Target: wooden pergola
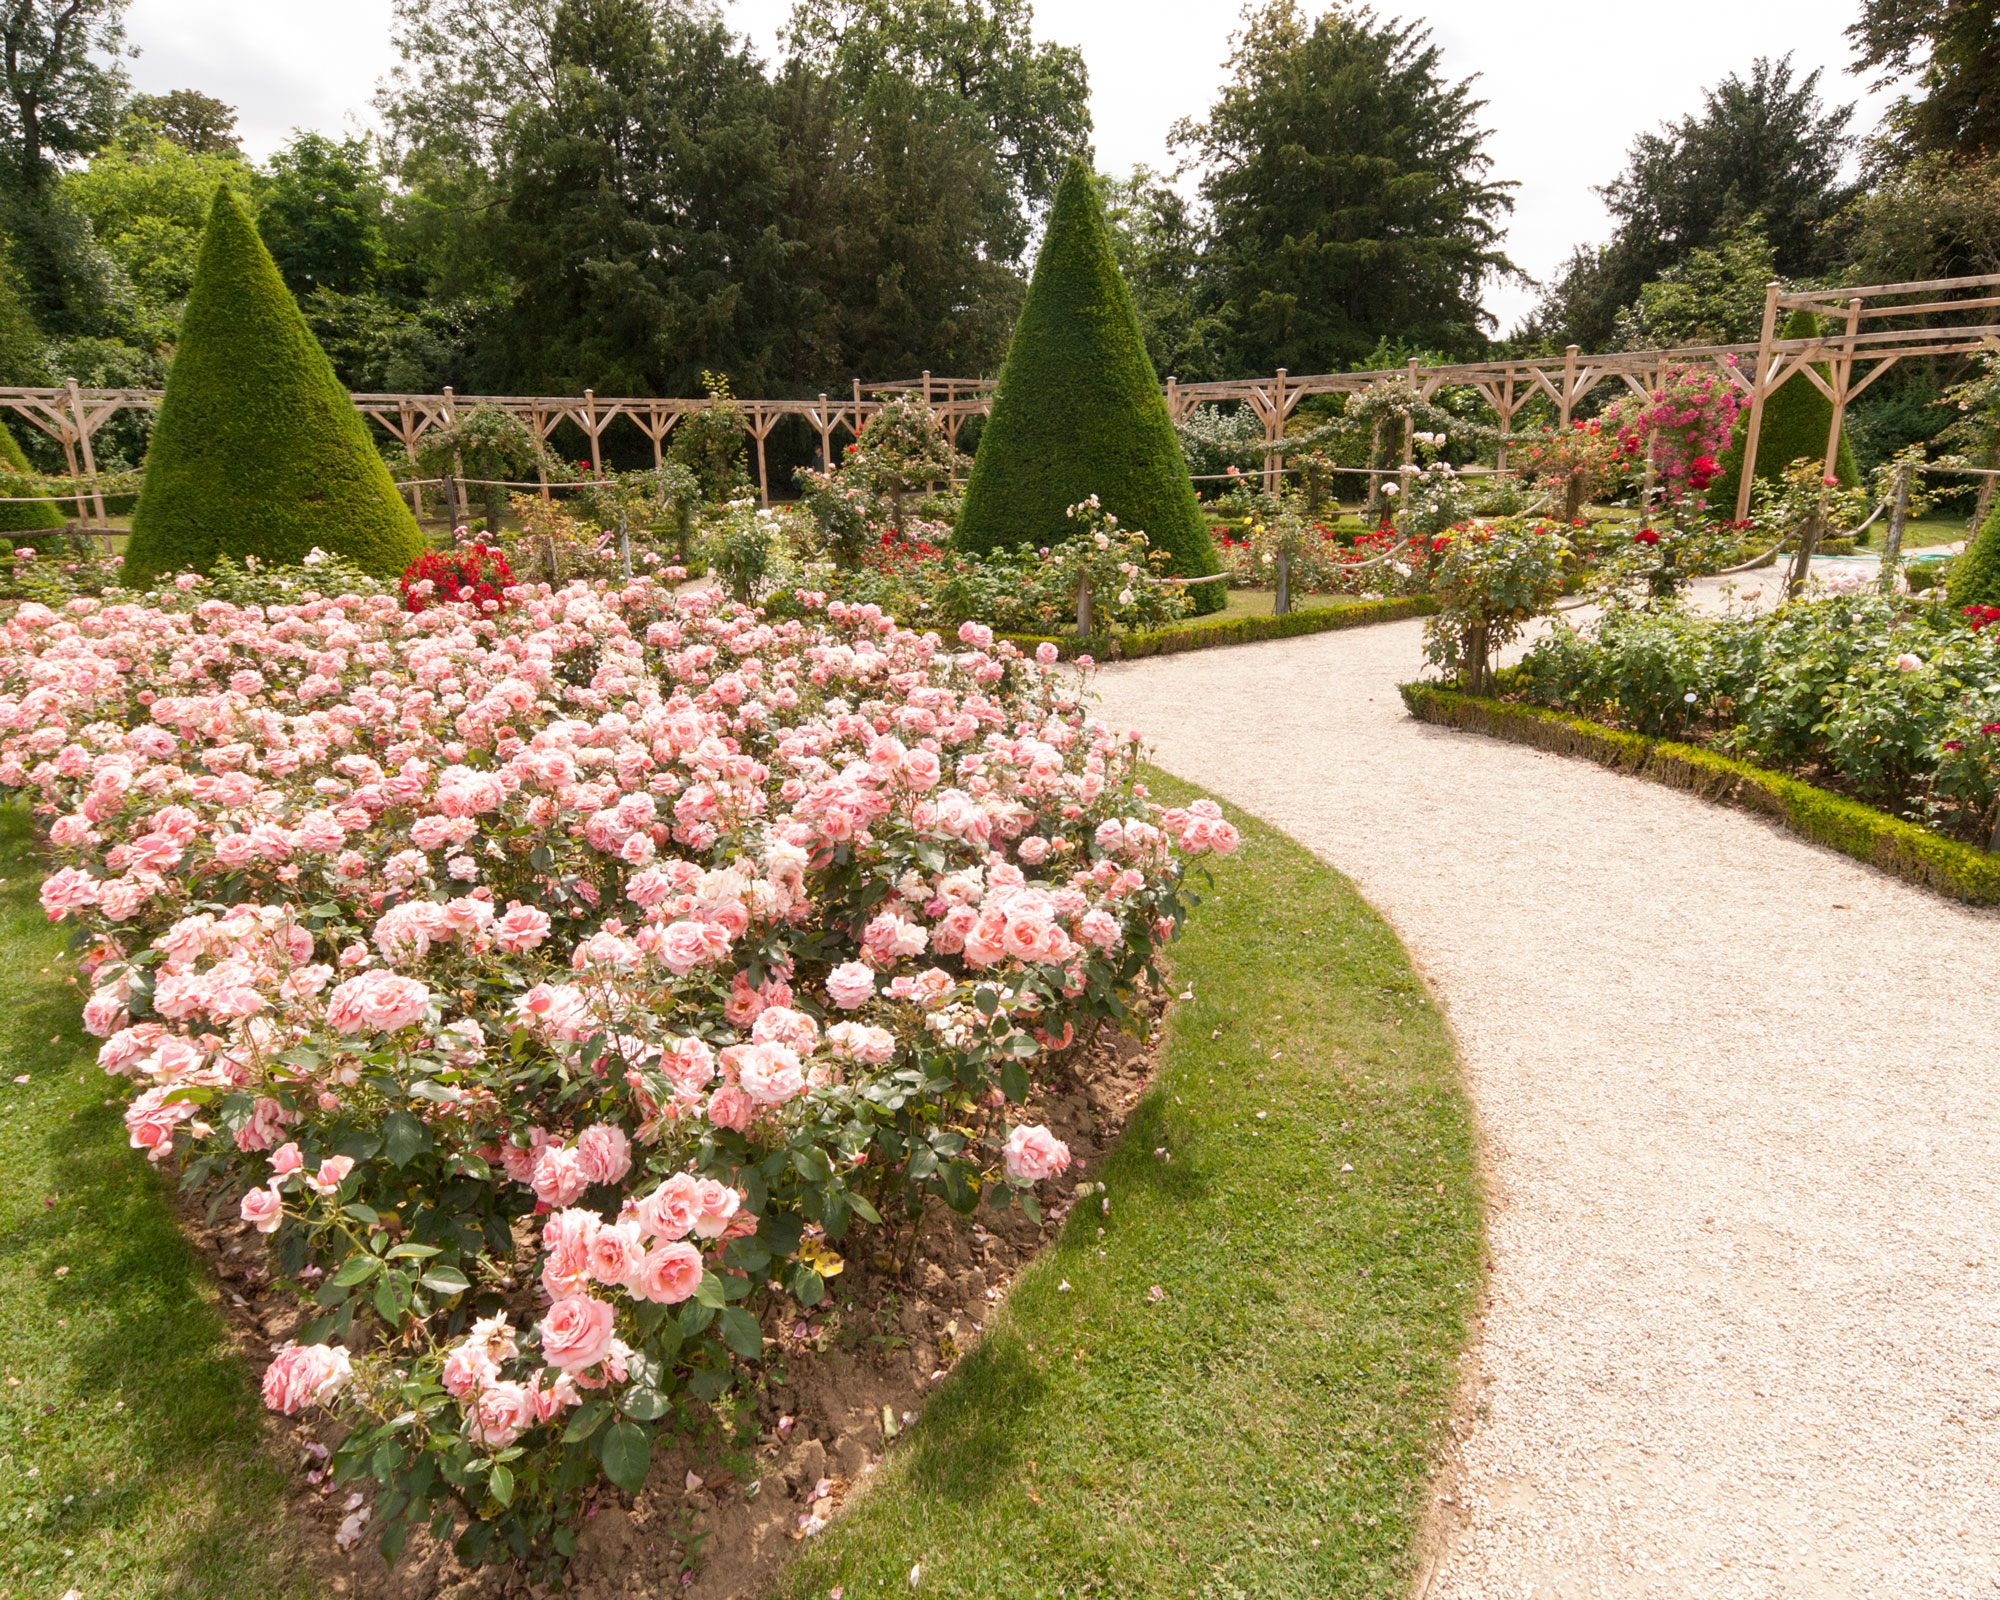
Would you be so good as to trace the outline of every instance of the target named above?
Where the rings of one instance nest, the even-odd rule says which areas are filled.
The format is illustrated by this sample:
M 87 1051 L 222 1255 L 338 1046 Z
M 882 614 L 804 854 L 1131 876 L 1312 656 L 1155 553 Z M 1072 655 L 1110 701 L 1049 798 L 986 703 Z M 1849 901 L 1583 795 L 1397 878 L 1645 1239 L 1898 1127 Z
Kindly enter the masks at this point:
M 1505 471 L 1517 413 L 1544 400 L 1565 428 L 1588 395 L 1607 382 L 1644 396 L 1659 386 L 1669 368 L 1713 367 L 1747 396 L 1746 458 L 1754 461 L 1766 400 L 1780 385 L 1801 374 L 1828 396 L 1833 411 L 1824 460 L 1833 470 L 1848 405 L 1897 362 L 1909 357 L 1967 357 L 2000 350 L 2000 324 L 1981 319 L 2000 306 L 2000 274 L 1790 293 L 1769 284 L 1758 342 L 1586 355 L 1573 345 L 1557 356 L 1376 371 L 1296 376 L 1281 368 L 1273 377 L 1184 384 L 1170 376 L 1162 387 L 1170 415 L 1179 423 L 1202 403 L 1246 405 L 1262 422 L 1267 446 L 1265 484 L 1274 487 L 1282 472 L 1285 425 L 1309 396 L 1358 393 L 1386 381 L 1407 380 L 1426 398 L 1449 386 L 1475 390 L 1497 421 L 1497 469 Z M 574 423 L 589 441 L 591 465 L 602 468 L 604 432 L 623 418 L 646 436 L 658 465 L 670 433 L 684 417 L 715 405 L 711 400 L 575 396 L 459 395 L 447 387 L 441 394 L 354 394 L 361 412 L 407 449 L 472 405 L 489 405 L 519 416 L 544 444 L 564 421 Z M 836 461 L 836 434 L 854 438 L 892 397 L 922 394 L 954 443 L 967 420 L 992 410 L 993 380 L 938 378 L 928 374 L 869 385 L 855 379 L 848 395 L 802 399 L 737 399 L 755 455 L 760 497 L 771 501 L 766 441 L 783 418 L 798 417 L 818 435 L 822 462 Z M 98 474 L 92 436 L 120 411 L 158 408 L 160 390 L 82 389 L 73 380 L 58 388 L 0 387 L 0 403 L 62 444 L 71 475 L 88 479 Z M 1816 313 L 1821 327 L 1811 339 L 1777 338 L 1779 312 L 1801 309 Z M 1742 475 L 1735 515 L 1746 516 L 1752 475 Z

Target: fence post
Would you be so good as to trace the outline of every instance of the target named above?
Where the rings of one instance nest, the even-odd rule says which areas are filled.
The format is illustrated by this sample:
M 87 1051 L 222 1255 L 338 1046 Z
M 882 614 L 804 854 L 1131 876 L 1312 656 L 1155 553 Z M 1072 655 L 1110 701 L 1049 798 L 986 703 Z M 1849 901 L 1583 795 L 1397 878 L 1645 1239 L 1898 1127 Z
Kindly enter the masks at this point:
M 1885 594 L 1893 591 L 1896 570 L 1900 559 L 1900 550 L 1908 510 L 1909 490 L 1909 472 L 1906 466 L 1897 473 L 1886 534 L 1880 574 L 1880 588 Z
M 1567 431 L 1570 426 L 1575 393 L 1575 377 L 1579 345 L 1569 344 L 1566 349 L 1559 422 L 1562 430 Z
M 1280 616 L 1287 615 L 1291 610 L 1289 587 L 1289 547 L 1281 543 L 1276 555 L 1275 572 L 1276 591 L 1274 601 L 1274 614 Z
M 85 474 L 92 480 L 92 499 L 98 527 L 108 529 L 108 522 L 101 490 L 95 482 L 97 474 L 91 432 L 76 380 L 72 377 L 66 380 L 71 411 L 77 430 Z M 79 517 L 82 513 L 81 499 L 79 499 Z
M 1779 283 L 1774 280 L 1767 284 L 1756 363 L 1752 376 L 1752 398 L 1740 463 L 1737 501 L 1734 516 L 1739 523 L 1747 518 L 1752 487 L 1754 480 L 1775 327 Z
M 1076 600 L 1076 632 L 1081 637 L 1089 637 L 1093 630 L 1092 594 L 1088 575 L 1080 577 Z
M 1850 298 L 1842 356 L 1834 365 L 1835 380 L 1829 433 L 1823 471 L 1826 476 L 1834 475 L 1837 463 L 1854 353 L 1854 347 L 1861 311 L 1862 299 Z

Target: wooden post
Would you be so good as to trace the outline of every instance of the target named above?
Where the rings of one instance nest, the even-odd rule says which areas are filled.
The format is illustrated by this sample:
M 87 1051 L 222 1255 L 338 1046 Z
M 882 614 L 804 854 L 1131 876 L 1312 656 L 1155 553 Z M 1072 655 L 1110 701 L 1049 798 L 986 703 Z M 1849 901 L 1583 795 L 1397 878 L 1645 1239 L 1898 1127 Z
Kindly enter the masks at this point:
M 818 395 L 818 410 L 814 419 L 816 428 L 820 435 L 822 450 L 821 471 L 832 472 L 831 443 L 832 426 L 827 404 L 827 395 L 823 392 Z
M 1566 349 L 1560 408 L 1560 427 L 1566 432 L 1570 426 L 1575 392 L 1575 377 L 1579 345 L 1569 344 Z
M 1747 518 L 1756 465 L 1775 329 L 1779 283 L 1774 280 L 1767 284 L 1766 295 L 1755 367 L 1753 371 L 1750 413 L 1746 428 L 1740 469 L 1735 520 L 1741 522 Z
M 1089 580 L 1087 576 L 1080 579 L 1076 597 L 1076 631 L 1079 636 L 1090 637 L 1093 628 L 1092 596 Z
M 1274 445 L 1281 443 L 1284 429 L 1285 413 L 1285 398 L 1288 370 L 1281 367 L 1276 373 L 1274 399 L 1271 412 L 1266 420 L 1267 442 Z M 1265 455 L 1264 489 L 1267 494 L 1276 494 L 1281 481 L 1282 456 L 1268 450 Z
M 1885 594 L 1893 591 L 1896 569 L 1900 559 L 1900 549 L 1908 513 L 1909 491 L 1909 471 L 1906 466 L 1897 473 L 1885 539 L 1880 576 L 1880 588 Z
M 594 474 L 602 474 L 602 463 L 600 441 L 600 426 L 597 422 L 594 393 L 592 389 L 586 388 L 584 392 L 585 412 L 588 421 L 586 425 L 590 436 L 592 466 Z
M 85 474 L 92 480 L 92 497 L 97 525 L 101 528 L 109 528 L 102 495 L 95 483 L 96 469 L 90 428 L 76 380 L 72 377 L 66 380 L 71 413 L 77 430 Z M 81 498 L 78 503 L 80 521 L 83 516 Z
M 1856 296 L 1849 301 L 1842 356 L 1834 363 L 1834 392 L 1829 433 L 1824 462 L 1824 476 L 1835 475 L 1854 354 L 1854 343 L 1861 313 L 1862 300 Z
M 1275 579 L 1274 614 L 1281 616 L 1289 614 L 1291 607 L 1289 584 L 1289 545 L 1281 544 L 1276 554 Z

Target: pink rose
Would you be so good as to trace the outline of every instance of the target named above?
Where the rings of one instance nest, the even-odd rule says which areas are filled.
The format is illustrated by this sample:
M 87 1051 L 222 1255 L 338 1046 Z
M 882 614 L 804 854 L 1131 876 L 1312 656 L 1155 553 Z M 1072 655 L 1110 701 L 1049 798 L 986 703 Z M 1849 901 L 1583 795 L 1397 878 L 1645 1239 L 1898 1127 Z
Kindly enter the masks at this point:
M 552 1213 L 544 1224 L 542 1240 L 547 1256 L 541 1274 L 542 1285 L 553 1301 L 585 1292 L 590 1274 L 591 1246 L 603 1222 L 595 1213 L 580 1209 L 564 1209 Z
M 702 1258 L 695 1246 L 684 1242 L 665 1242 L 647 1253 L 631 1285 L 632 1291 L 637 1297 L 657 1303 L 674 1304 L 690 1298 L 699 1287 L 703 1273 Z
M 1042 1125 L 1020 1125 L 1011 1131 L 1003 1148 L 1003 1163 L 1008 1180 L 1018 1185 L 1031 1185 L 1064 1171 L 1070 1163 L 1071 1157 L 1067 1146 Z
M 612 1124 L 600 1123 L 587 1128 L 577 1136 L 576 1151 L 588 1181 L 594 1185 L 619 1183 L 629 1172 L 632 1166 L 629 1139 L 622 1129 Z
M 676 1173 L 653 1191 L 632 1204 L 631 1213 L 646 1236 L 670 1241 L 684 1239 L 693 1229 L 702 1210 L 698 1182 L 688 1173 Z
M 240 1215 L 243 1220 L 252 1224 L 258 1232 L 268 1235 L 274 1233 L 283 1220 L 283 1197 L 273 1189 L 260 1187 L 248 1190 L 241 1199 Z
M 749 1096 L 737 1085 L 725 1084 L 716 1089 L 710 1097 L 706 1114 L 713 1125 L 741 1133 L 747 1130 L 754 1114 L 754 1106 Z
M 761 1106 L 782 1105 L 805 1090 L 805 1079 L 796 1053 L 778 1044 L 755 1044 L 733 1048 L 739 1052 L 739 1084 L 754 1103 Z
M 639 1222 L 621 1222 L 617 1224 L 600 1226 L 589 1244 L 589 1273 L 597 1282 L 611 1286 L 625 1286 L 633 1281 L 645 1260 L 647 1252 L 641 1240 Z
M 573 1375 L 589 1369 L 610 1353 L 614 1338 L 614 1314 L 612 1305 L 581 1294 L 556 1300 L 539 1324 L 543 1357 L 547 1363 Z
M 334 988 L 327 1005 L 327 1022 L 343 1035 L 369 1030 L 390 1033 L 424 1018 L 432 995 L 427 986 L 417 980 L 377 969 L 346 980 Z
M 829 997 L 838 1008 L 852 1010 L 866 1003 L 875 993 L 875 976 L 871 969 L 859 962 L 848 962 L 836 967 L 829 975 L 826 986 Z
M 305 1180 L 309 1188 L 322 1195 L 330 1195 L 339 1189 L 355 1165 L 353 1158 L 343 1155 L 335 1155 L 322 1161 L 316 1173 Z
M 265 1373 L 261 1392 L 268 1408 L 292 1416 L 309 1403 L 328 1404 L 352 1378 L 351 1356 L 344 1347 L 329 1345 L 300 1346 L 288 1343 L 275 1357 Z
M 737 1191 L 713 1179 L 702 1179 L 697 1181 L 695 1198 L 699 1209 L 694 1230 L 699 1237 L 710 1239 L 721 1237 L 740 1210 L 741 1197 Z
M 441 1383 L 454 1399 L 464 1402 L 482 1388 L 498 1380 L 499 1369 L 485 1345 L 468 1340 L 455 1347 L 446 1358 L 441 1371 Z
M 273 1178 L 279 1179 L 302 1170 L 303 1158 L 296 1142 L 287 1142 L 272 1153 L 270 1160 Z
M 543 1148 L 536 1157 L 531 1183 L 538 1199 L 554 1208 L 568 1206 L 590 1186 L 589 1176 L 579 1155 L 573 1147 L 549 1145 Z
M 513 902 L 505 913 L 493 921 L 492 930 L 496 944 L 502 949 L 511 953 L 519 953 L 534 949 L 547 938 L 551 926 L 549 917 L 538 909 Z
M 468 1433 L 474 1442 L 493 1450 L 504 1449 L 540 1420 L 534 1393 L 521 1383 L 502 1380 L 481 1387 L 467 1412 Z

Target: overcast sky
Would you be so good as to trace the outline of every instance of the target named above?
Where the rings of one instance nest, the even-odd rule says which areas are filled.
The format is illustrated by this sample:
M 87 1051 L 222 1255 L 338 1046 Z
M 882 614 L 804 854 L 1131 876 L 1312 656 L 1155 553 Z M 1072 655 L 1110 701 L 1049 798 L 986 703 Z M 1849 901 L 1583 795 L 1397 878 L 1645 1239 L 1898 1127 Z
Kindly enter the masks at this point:
M 1844 71 L 1850 57 L 1842 32 L 1858 8 L 1841 0 L 1681 0 L 1668 10 L 1611 6 L 1600 0 L 1435 0 L 1425 7 L 1379 6 L 1384 15 L 1424 16 L 1442 50 L 1444 71 L 1455 79 L 1477 74 L 1496 177 L 1519 183 L 1506 249 L 1525 271 L 1538 277 L 1553 273 L 1574 243 L 1602 239 L 1608 220 L 1592 189 L 1616 175 L 1633 135 L 1698 107 L 1701 89 L 1759 56 L 1793 52 L 1799 68 L 1825 67 L 1821 92 L 1833 102 L 1860 101 L 1860 124 L 1870 126 L 1882 101 Z M 247 147 L 261 159 L 298 127 L 331 133 L 371 123 L 370 103 L 377 81 L 395 64 L 386 0 L 131 0 L 128 32 L 143 52 L 131 68 L 142 91 L 197 88 L 238 106 Z M 1037 9 L 1037 34 L 1081 47 L 1089 69 L 1098 165 L 1122 173 L 1136 163 L 1170 169 L 1167 129 L 1178 116 L 1202 114 L 1222 80 L 1239 9 L 1234 0 L 1043 0 Z M 729 0 L 728 13 L 770 55 L 791 0 Z M 1491 287 L 1486 301 L 1506 329 L 1533 300 L 1532 290 L 1512 284 Z

